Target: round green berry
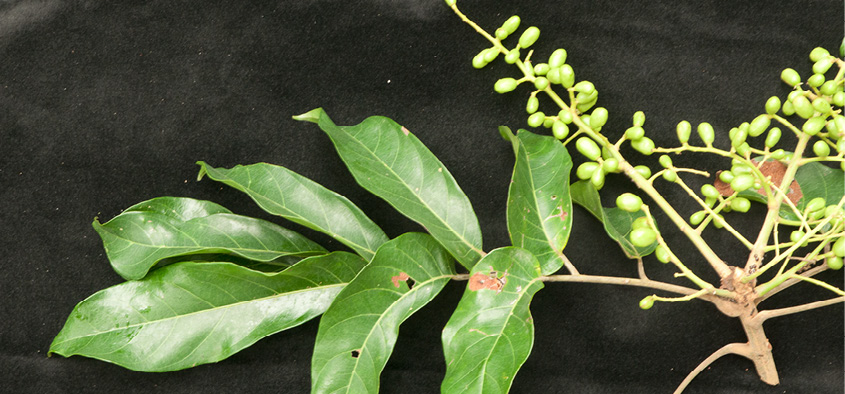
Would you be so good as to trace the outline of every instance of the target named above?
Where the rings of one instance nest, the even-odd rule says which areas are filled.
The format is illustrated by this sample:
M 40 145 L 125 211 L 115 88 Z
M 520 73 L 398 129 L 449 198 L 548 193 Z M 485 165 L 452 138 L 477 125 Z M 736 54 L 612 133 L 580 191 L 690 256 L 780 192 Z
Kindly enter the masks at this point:
M 812 69 L 815 74 L 824 74 L 830 69 L 834 62 L 834 58 L 830 56 L 827 56 L 820 59 L 814 63 Z
M 781 106 L 781 100 L 776 96 L 771 96 L 767 101 L 765 105 L 765 111 L 769 114 L 771 115 L 777 113 Z
M 741 192 L 746 190 L 753 186 L 755 179 L 751 174 L 737 174 L 734 178 L 730 183 L 730 187 L 737 192 Z
M 777 149 L 771 153 L 771 157 L 776 160 L 782 160 L 787 156 L 787 152 L 782 149 Z
M 499 93 L 506 93 L 514 90 L 518 84 L 517 80 L 513 78 L 502 78 L 497 81 L 494 86 L 494 90 Z
M 734 178 L 734 174 L 730 171 L 721 171 L 718 176 L 721 181 L 726 183 L 730 183 Z
M 631 142 L 631 146 L 636 150 L 642 154 L 647 156 L 652 154 L 655 147 L 654 141 L 647 137 L 643 137 L 639 139 Z
M 498 48 L 494 47 L 492 47 L 487 49 L 482 52 L 484 59 L 485 62 L 489 63 L 495 60 L 498 56 L 500 52 Z
M 830 56 L 830 55 L 829 51 L 824 48 L 820 47 L 815 47 L 811 52 L 809 56 L 809 57 L 812 62 L 816 62 L 824 58 L 826 58 Z
M 830 147 L 825 141 L 819 140 L 814 143 L 813 147 L 813 151 L 815 155 L 822 158 L 827 157 L 830 153 Z
M 650 296 L 642 299 L 639 303 L 639 307 L 644 310 L 647 310 L 653 307 L 654 303 L 654 299 Z
M 705 197 L 713 198 L 717 198 L 720 195 L 717 189 L 711 184 L 706 184 L 702 185 L 700 190 L 702 195 Z
M 826 100 L 820 97 L 813 100 L 812 103 L 813 108 L 818 112 L 822 114 L 826 114 L 830 112 L 831 111 L 831 107 L 830 103 Z
M 670 254 L 667 249 L 662 246 L 664 245 L 658 245 L 654 251 L 655 255 L 658 260 L 659 261 L 663 263 L 667 263 L 671 261 L 671 257 Z
M 698 125 L 697 130 L 699 136 L 706 145 L 711 145 L 715 138 L 715 132 L 713 128 L 709 123 L 703 122 Z
M 529 98 L 526 105 L 526 110 L 528 114 L 531 114 L 536 113 L 539 107 L 539 99 L 534 95 L 533 95 L 529 97 Z
M 643 203 L 640 197 L 631 193 L 623 193 L 616 198 L 616 203 L 619 208 L 623 210 L 631 213 L 640 211 Z
M 802 131 L 808 135 L 813 136 L 819 133 L 824 127 L 826 122 L 825 117 L 821 116 L 816 116 L 818 117 L 813 117 L 807 120 L 802 127 Z
M 590 179 L 590 181 L 597 190 L 601 189 L 603 186 L 605 182 L 605 174 L 602 170 L 599 170 L 595 171 Z
M 745 142 L 748 135 L 747 131 L 744 129 L 734 128 L 736 129 L 732 129 L 732 135 L 729 134 L 731 141 L 731 145 L 735 147 L 739 147 L 741 145 Z
M 840 90 L 834 93 L 832 99 L 833 104 L 838 107 L 842 107 L 845 106 L 845 92 L 844 92 Z
M 575 80 L 575 76 L 574 71 L 570 65 L 565 64 L 559 68 L 560 80 L 560 84 L 567 89 L 573 87 L 574 82 Z
M 551 69 L 551 67 L 546 63 L 541 63 L 534 65 L 534 74 L 539 76 L 546 75 Z
M 601 151 L 597 144 L 591 138 L 587 137 L 580 137 L 576 142 L 576 149 L 582 154 L 589 159 L 594 161 L 598 159 L 601 155 Z
M 647 247 L 653 244 L 656 240 L 656 232 L 649 228 L 636 228 L 638 229 L 633 229 L 629 235 L 629 238 L 632 244 L 637 247 Z
M 504 40 L 510 35 L 507 31 L 500 27 L 495 30 L 494 34 L 496 38 L 500 41 Z
M 642 176 L 642 177 L 647 179 L 651 177 L 652 173 L 650 169 L 647 166 L 643 165 L 639 165 L 634 167 L 634 170 Z
M 746 212 L 750 209 L 751 203 L 748 199 L 741 197 L 736 197 L 730 202 L 730 207 L 733 211 L 742 212 Z
M 557 68 L 563 66 L 565 63 L 567 58 L 567 54 L 566 50 L 562 48 L 558 48 L 550 55 L 548 63 L 551 68 Z
M 531 26 L 525 30 L 519 39 L 519 46 L 522 48 L 527 48 L 534 44 L 538 39 L 540 34 L 540 30 L 535 26 Z
M 589 81 L 581 81 L 574 86 L 574 89 L 578 92 L 583 93 L 588 95 L 592 94 L 595 90 L 595 87 L 593 83 Z
M 737 154 L 742 155 L 740 156 L 746 157 L 751 153 L 751 149 L 750 145 L 746 142 L 742 142 L 741 144 L 735 147 L 736 149 Z
M 613 158 L 608 158 L 603 161 L 602 166 L 602 170 L 606 173 L 614 173 L 618 171 L 619 169 L 619 163 L 617 159 Z
M 633 221 L 631 226 L 632 230 L 637 229 L 649 229 L 651 228 L 649 224 L 648 219 L 646 216 L 641 216 L 639 217 Z
M 845 257 L 845 237 L 841 237 L 836 241 L 835 241 L 832 247 L 832 250 L 835 256 L 840 257 Z
M 820 87 L 820 91 L 823 95 L 832 96 L 837 92 L 837 85 L 836 81 L 832 80 L 828 80 Z
M 643 137 L 645 133 L 644 129 L 640 126 L 633 126 L 629 128 L 628 128 L 625 133 L 625 137 L 630 140 L 635 141 L 640 139 L 643 138 Z
M 825 76 L 822 74 L 818 74 L 818 73 L 810 76 L 807 80 L 807 85 L 811 86 L 812 87 L 817 88 L 825 83 Z
M 509 34 L 513 34 L 518 28 L 520 24 L 521 20 L 519 16 L 515 15 L 505 21 L 501 27 L 504 30 Z
M 598 170 L 600 165 L 595 162 L 590 161 L 582 163 L 576 170 L 576 175 L 579 179 L 583 180 L 587 180 L 591 178 L 594 172 Z
M 514 48 L 507 53 L 504 59 L 506 63 L 510 64 L 514 64 L 520 57 L 520 53 L 518 48 Z
M 678 139 L 681 144 L 687 144 L 691 135 L 691 125 L 688 121 L 684 120 L 679 122 L 676 128 L 676 132 Z
M 472 60 L 472 66 L 477 69 L 480 69 L 484 67 L 490 62 L 485 61 L 484 55 L 487 51 L 485 50 L 476 55 Z
M 787 68 L 782 71 L 781 75 L 781 79 L 788 85 L 793 87 L 800 84 L 801 80 L 800 76 L 797 71 L 791 68 Z
M 659 157 L 659 162 L 662 167 L 667 168 L 671 168 L 673 163 L 672 162 L 672 158 L 667 155 L 664 154 Z
M 542 126 L 545 121 L 545 114 L 541 111 L 540 111 L 533 113 L 528 119 L 528 125 L 531 127 L 538 127 Z
M 560 70 L 559 68 L 551 68 L 545 75 L 551 84 L 561 84 Z
M 643 125 L 645 121 L 645 115 L 643 111 L 638 111 L 633 114 L 632 124 L 635 126 L 643 126 Z
M 814 114 L 814 110 L 810 102 L 805 96 L 801 95 L 796 97 L 792 102 L 796 114 L 805 119 L 809 118 Z
M 602 107 L 598 107 L 592 111 L 591 116 L 591 120 L 590 125 L 593 127 L 600 127 L 604 126 L 607 121 L 608 117 L 608 111 Z
M 770 124 L 770 115 L 759 115 L 749 125 L 747 133 L 752 137 L 756 137 L 760 135 L 767 130 Z M 780 107 L 779 102 L 776 107 Z
M 782 111 L 785 115 L 790 116 L 794 114 L 795 112 L 794 106 L 792 102 L 790 101 L 785 101 L 782 106 Z
M 549 80 L 546 78 L 541 76 L 534 79 L 534 85 L 537 90 L 542 90 L 546 89 L 549 85 Z
M 573 120 L 571 112 L 567 110 L 560 110 L 558 114 L 558 118 L 563 122 L 566 124 L 571 124 Z
M 790 241 L 794 243 L 798 242 L 804 237 L 806 233 L 803 231 L 799 230 L 795 230 L 790 233 Z
M 662 177 L 667 181 L 671 183 L 673 183 L 678 180 L 677 173 L 672 170 L 668 170 L 662 173 Z
M 817 197 L 810 200 L 806 205 L 804 209 L 805 212 L 813 212 L 820 211 L 824 209 L 826 203 L 824 197 Z
M 692 214 L 690 217 L 689 221 L 691 225 L 696 226 L 700 224 L 704 219 L 705 218 L 707 213 L 706 212 L 702 210 L 703 211 L 698 211 Z
M 782 135 L 781 129 L 777 127 L 772 127 L 769 131 L 766 137 L 765 142 L 765 146 L 771 148 L 775 146 L 779 141 Z
M 828 267 L 829 268 L 833 270 L 838 270 L 842 268 L 843 266 L 843 258 L 841 257 L 834 256 L 826 259 L 826 263 Z
M 552 132 L 554 137 L 560 140 L 562 140 L 568 136 L 569 132 L 569 128 L 566 124 L 559 120 L 556 120 L 552 125 Z

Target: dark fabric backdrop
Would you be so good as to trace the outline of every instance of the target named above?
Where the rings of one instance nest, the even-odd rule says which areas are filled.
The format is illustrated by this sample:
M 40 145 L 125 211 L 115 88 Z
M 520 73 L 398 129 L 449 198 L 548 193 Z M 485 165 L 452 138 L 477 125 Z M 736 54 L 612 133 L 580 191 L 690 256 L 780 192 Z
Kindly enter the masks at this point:
M 265 214 L 245 195 L 209 180 L 196 181 L 198 159 L 217 166 L 266 162 L 284 165 L 344 195 L 363 208 L 391 237 L 420 228 L 353 183 L 326 136 L 314 125 L 293 121 L 290 117 L 321 105 L 338 124 L 356 124 L 370 115 L 387 115 L 413 131 L 447 166 L 471 200 L 483 230 L 486 250 L 508 244 L 504 212 L 514 153 L 498 135 L 497 126 L 524 127 L 527 88 L 506 96 L 492 92 L 494 80 L 517 73 L 503 62 L 477 72 L 469 61 L 486 43 L 438 0 L 162 1 L 0 0 L 0 250 L 0 392 L 81 393 L 307 392 L 316 320 L 267 338 L 227 360 L 173 373 L 140 373 L 82 357 L 46 357 L 49 345 L 75 304 L 96 291 L 122 282 L 111 270 L 90 222 L 96 217 L 108 220 L 132 204 L 157 196 L 184 196 L 215 201 L 238 213 L 269 219 L 304 233 L 331 249 L 343 248 L 326 237 Z M 636 110 L 646 111 L 646 129 L 659 145 L 673 145 L 675 123 L 710 121 L 723 139 L 728 129 L 761 113 L 767 97 L 789 91 L 777 78 L 784 67 L 793 67 L 806 77 L 811 65 L 806 56 L 815 45 L 837 50 L 844 34 L 842 1 L 521 1 L 459 0 L 464 12 L 491 31 L 513 13 L 542 30 L 535 58 L 543 58 L 560 45 L 566 48 L 578 78 L 592 80 L 600 91 L 599 104 L 611 111 L 605 133 L 618 137 Z M 516 377 L 513 393 L 669 393 L 703 358 L 730 341 L 746 341 L 740 325 L 703 301 L 658 305 L 646 312 L 636 305 L 650 290 L 596 285 L 548 284 L 531 303 L 537 334 L 532 355 Z M 843 393 L 843 309 L 842 304 L 770 321 L 766 326 L 783 384 L 772 388 L 759 381 L 749 360 L 733 356 L 719 360 L 693 383 L 687 393 Z M 454 281 L 441 295 L 402 326 L 400 337 L 380 382 L 384 393 L 437 393 L 445 368 L 439 336 L 465 285 Z M 567 255 L 585 273 L 636 276 L 636 269 L 585 211 L 578 209 Z M 831 296 L 811 285 L 798 285 L 767 303 L 770 308 Z M 722 257 L 735 265 L 744 262 L 741 245 L 724 232 L 706 232 Z M 691 266 L 713 283 L 718 279 L 683 238 L 669 234 Z M 676 157 L 676 164 L 694 165 L 713 172 L 730 164 L 699 155 Z M 686 216 L 696 209 L 678 188 L 660 186 Z M 735 222 L 747 233 L 759 224 L 764 209 L 758 206 Z M 646 270 L 654 278 L 671 281 L 673 270 L 649 257 Z M 631 189 L 619 176 L 608 182 L 609 194 Z M 822 275 L 841 288 L 842 271 Z M 705 179 L 688 175 L 689 182 L 699 186 Z M 655 163 L 626 149 L 635 159 Z

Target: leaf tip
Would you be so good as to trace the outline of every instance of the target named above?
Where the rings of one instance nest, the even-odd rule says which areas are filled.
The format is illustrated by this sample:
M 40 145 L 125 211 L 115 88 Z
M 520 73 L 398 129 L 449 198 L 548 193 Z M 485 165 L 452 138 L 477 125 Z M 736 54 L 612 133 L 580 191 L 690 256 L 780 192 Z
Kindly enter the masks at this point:
M 207 165 L 208 164 L 203 161 L 197 161 L 196 164 L 200 166 L 200 170 L 197 176 L 197 181 L 200 181 L 207 173 Z
M 323 112 L 322 108 L 317 108 L 296 116 L 291 117 L 295 120 L 300 121 L 306 121 L 314 123 L 318 123 L 320 116 Z

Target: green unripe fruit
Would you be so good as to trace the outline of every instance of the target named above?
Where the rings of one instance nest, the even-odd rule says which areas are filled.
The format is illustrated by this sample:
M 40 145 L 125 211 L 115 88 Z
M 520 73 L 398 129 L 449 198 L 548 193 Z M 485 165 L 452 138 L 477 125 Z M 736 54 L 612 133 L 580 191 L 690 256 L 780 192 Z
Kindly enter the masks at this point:
M 789 86 L 794 87 L 800 84 L 801 80 L 800 76 L 797 71 L 791 68 L 787 68 L 782 71 L 781 75 L 781 79 Z
M 835 256 L 840 257 L 845 257 L 845 237 L 841 237 L 836 241 L 835 241 L 832 247 L 832 250 Z
M 644 137 L 645 132 L 643 128 L 639 126 L 633 126 L 629 128 L 628 128 L 625 133 L 625 137 L 630 140 L 635 141 L 640 139 Z
M 731 140 L 731 145 L 737 148 L 745 142 L 748 135 L 748 134 L 745 130 L 741 129 L 733 129 L 736 131 L 734 131 L 732 136 L 730 136 Z
M 706 216 L 706 212 L 702 210 L 703 211 L 698 211 L 694 213 L 691 215 L 689 220 L 691 225 L 696 226 L 700 224 L 704 219 Z
M 535 96 L 532 95 L 528 100 L 526 106 L 526 110 L 528 114 L 531 114 L 536 113 L 539 107 L 539 99 Z
M 552 123 L 552 132 L 554 137 L 560 140 L 562 140 L 567 137 L 569 133 L 569 129 L 567 125 L 559 120 Z
M 619 169 L 619 163 L 617 159 L 613 158 L 608 158 L 603 161 L 602 166 L 602 170 L 606 173 L 614 173 L 618 171 Z
M 829 268 L 833 270 L 838 270 L 842 268 L 843 266 L 843 258 L 834 256 L 835 257 L 830 257 L 826 259 L 826 263 L 828 267 Z
M 670 156 L 664 154 L 659 157 L 659 164 L 665 168 L 671 168 L 672 166 L 672 161 Z
M 591 126 L 591 116 L 589 115 L 582 115 L 581 118 L 582 122 L 587 126 Z
M 631 193 L 623 193 L 616 198 L 616 203 L 619 208 L 623 210 L 631 213 L 640 211 L 643 203 L 640 197 Z
M 545 115 L 542 111 L 538 111 L 533 114 L 528 118 L 528 122 L 527 122 L 530 127 L 538 127 L 542 126 L 545 121 Z
M 765 105 L 765 112 L 771 115 L 777 113 L 781 106 L 781 102 L 779 98 L 776 96 L 771 96 L 767 101 Z
M 784 114 L 784 115 L 789 116 L 794 115 L 795 111 L 794 107 L 791 101 L 786 101 L 783 103 L 782 110 Z
M 577 93 L 576 98 L 577 104 L 576 109 L 582 113 L 587 111 L 595 105 L 597 101 L 598 92 L 594 90 L 592 94 Z
M 841 138 L 837 143 L 836 146 L 836 150 L 839 152 L 845 152 L 845 138 Z
M 804 209 L 805 212 L 812 212 L 823 211 L 826 203 L 824 198 L 820 197 L 817 197 L 810 200 L 807 204 Z
M 719 179 L 724 182 L 726 183 L 730 183 L 734 178 L 734 174 L 730 171 L 723 171 L 719 173 Z
M 548 63 L 551 68 L 557 68 L 563 66 L 565 63 L 567 58 L 567 54 L 566 50 L 562 48 L 558 48 L 550 55 Z
M 825 74 L 831 67 L 834 61 L 833 57 L 828 56 L 822 58 L 815 62 L 812 68 L 815 74 Z
M 502 78 L 497 81 L 494 86 L 494 90 L 499 93 L 503 94 L 504 93 L 510 92 L 514 90 L 518 84 L 517 80 L 513 78 Z
M 497 39 L 501 41 L 506 39 L 509 35 L 507 31 L 502 28 L 498 28 L 495 30 L 495 34 L 494 34 Z
M 643 137 L 637 140 L 631 142 L 631 146 L 636 150 L 642 154 L 647 156 L 652 154 L 655 146 L 654 142 L 648 137 Z
M 514 64 L 520 57 L 520 53 L 518 48 L 513 49 L 507 53 L 504 59 L 506 63 L 510 64 Z
M 830 56 L 830 55 L 829 51 L 824 48 L 820 47 L 815 47 L 811 52 L 809 56 L 809 57 L 812 62 L 816 62 L 824 58 L 826 58 Z
M 559 68 L 560 84 L 567 89 L 573 87 L 575 79 L 574 71 L 570 65 L 565 64 Z
M 709 184 L 705 184 L 703 185 L 702 185 L 700 190 L 702 195 L 705 197 L 712 198 L 716 198 L 720 195 L 717 189 L 713 185 Z
M 748 127 L 748 135 L 755 137 L 760 135 L 767 130 L 770 124 L 770 115 L 759 115 L 754 119 Z M 777 106 L 779 108 L 779 102 Z
M 521 20 L 519 16 L 515 15 L 505 21 L 501 27 L 505 31 L 509 34 L 513 34 L 518 28 L 520 24 Z
M 539 76 L 546 75 L 551 69 L 550 65 L 546 63 L 539 63 L 534 66 L 534 74 Z
M 534 79 L 534 85 L 537 90 L 542 90 L 546 89 L 549 85 L 549 80 L 546 78 L 541 76 Z
M 735 175 L 742 174 L 748 174 L 752 173 L 752 169 L 748 166 L 741 162 L 738 161 L 733 163 L 731 170 Z
M 703 122 L 698 125 L 697 130 L 699 136 L 702 140 L 708 146 L 712 144 L 715 138 L 715 132 L 713 128 L 709 123 Z
M 653 244 L 656 240 L 656 232 L 649 228 L 639 228 L 631 231 L 629 238 L 632 244 L 637 247 L 647 247 Z
M 593 127 L 601 127 L 606 124 L 608 117 L 608 111 L 602 107 L 598 107 L 592 111 L 590 124 Z
M 671 261 L 671 257 L 669 253 L 662 245 L 658 245 L 655 250 L 655 255 L 658 260 L 659 261 L 665 264 Z
M 807 85 L 811 86 L 816 88 L 824 84 L 825 80 L 825 76 L 822 74 L 817 74 L 819 73 L 815 74 L 814 74 L 807 79 Z
M 831 108 L 830 103 L 826 100 L 822 98 L 817 98 L 812 101 L 812 105 L 814 109 L 822 114 L 826 114 L 830 112 Z
M 845 136 L 845 116 L 837 115 L 836 114 L 833 118 L 834 123 L 836 127 L 837 133 L 840 137 Z
M 834 95 L 837 91 L 837 85 L 835 81 L 831 80 L 827 81 L 821 86 L 820 91 L 823 95 L 827 95 L 830 96 Z
M 832 101 L 835 106 L 841 107 L 845 106 L 845 92 L 841 91 L 834 92 L 833 96 Z
M 738 154 L 745 157 L 746 156 L 751 152 L 751 148 L 749 144 L 746 142 L 744 142 L 734 148 L 736 148 L 737 155 Z
M 794 243 L 797 243 L 801 238 L 805 236 L 805 232 L 800 230 L 796 230 L 791 232 L 790 237 L 790 241 Z
M 804 95 L 798 96 L 792 102 L 795 109 L 795 113 L 801 117 L 805 119 L 809 118 L 814 114 L 814 110 L 810 102 Z
M 534 44 L 538 39 L 540 34 L 540 30 L 535 26 L 531 26 L 523 32 L 524 33 L 520 36 L 519 43 L 520 48 L 527 48 Z
M 766 137 L 765 142 L 765 146 L 771 148 L 775 146 L 779 141 L 782 135 L 781 130 L 777 127 L 772 127 L 769 131 Z
M 639 165 L 634 167 L 634 170 L 638 173 L 644 178 L 648 179 L 651 177 L 652 173 L 650 169 L 647 166 L 643 165 Z
M 713 222 L 712 220 L 714 227 L 715 227 L 720 229 L 724 227 L 725 222 L 723 216 L 718 214 L 713 216 Z
M 597 144 L 589 137 L 580 137 L 576 142 L 576 149 L 582 154 L 589 159 L 594 161 L 598 159 L 601 155 L 601 151 Z
M 813 150 L 816 156 L 821 157 L 827 157 L 830 153 L 830 147 L 825 141 L 819 140 L 815 142 L 813 146 Z
M 802 127 L 802 131 L 808 135 L 813 136 L 819 133 L 825 125 L 826 121 L 823 116 L 816 116 L 818 117 L 813 117 L 806 121 Z
M 472 60 L 472 66 L 476 69 L 480 69 L 484 67 L 490 62 L 485 61 L 484 55 L 487 51 L 485 50 L 476 55 Z
M 599 170 L 595 171 L 590 179 L 590 181 L 597 190 L 601 189 L 603 186 L 605 182 L 605 174 L 603 171 Z
M 566 124 L 571 124 L 573 119 L 572 118 L 572 113 L 567 110 L 560 110 L 558 114 L 559 119 Z
M 645 115 L 643 111 L 638 111 L 634 113 L 632 121 L 633 126 L 639 126 L 639 127 L 643 126 L 643 125 L 645 121 Z
M 654 303 L 653 299 L 649 296 L 642 299 L 639 303 L 639 307 L 644 310 L 649 310 L 647 309 L 653 308 L 652 307 Z
M 485 62 L 489 63 L 493 61 L 498 57 L 499 53 L 500 53 L 498 49 L 494 47 L 486 49 L 482 52 L 484 59 Z
M 676 132 L 678 139 L 681 144 L 687 144 L 691 135 L 691 125 L 688 121 L 684 120 L 679 122 L 676 128 Z
M 778 149 L 773 152 L 772 151 L 771 157 L 776 160 L 783 160 L 787 155 L 787 153 L 782 149 Z
M 545 75 L 549 82 L 553 84 L 561 84 L 560 69 L 558 68 L 551 68 Z
M 584 162 L 578 167 L 576 171 L 576 175 L 579 179 L 584 180 L 590 179 L 594 173 L 599 169 L 599 164 L 595 162 Z
M 753 176 L 749 174 L 737 174 L 734 178 L 730 183 L 730 187 L 737 192 L 741 192 L 746 190 L 753 186 L 755 180 Z
M 662 173 L 662 177 L 667 181 L 671 183 L 674 183 L 678 178 L 676 173 L 672 170 L 669 170 Z
M 574 86 L 574 90 L 578 92 L 583 93 L 587 95 L 591 95 L 595 90 L 594 84 L 592 82 L 588 81 L 581 81 Z
M 646 216 L 641 216 L 639 217 L 633 221 L 631 226 L 632 230 L 637 229 L 649 229 L 651 228 L 649 224 L 648 220 Z
M 751 203 L 748 199 L 741 197 L 736 197 L 731 201 L 730 206 L 733 211 L 742 212 L 746 212 L 750 209 Z
M 555 122 L 555 119 L 551 117 L 546 117 L 544 121 L 543 126 L 545 128 L 550 128 L 552 127 L 554 122 Z

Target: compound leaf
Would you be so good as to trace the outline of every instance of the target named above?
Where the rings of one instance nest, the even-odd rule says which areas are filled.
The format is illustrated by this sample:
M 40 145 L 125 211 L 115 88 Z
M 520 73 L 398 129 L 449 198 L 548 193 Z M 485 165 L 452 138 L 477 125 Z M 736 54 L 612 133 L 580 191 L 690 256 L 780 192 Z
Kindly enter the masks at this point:
M 126 282 L 96 293 L 77 305 L 50 347 L 50 352 L 65 356 L 80 355 L 114 363 L 136 371 L 172 371 L 221 360 L 249 346 L 265 336 L 299 325 L 322 313 L 341 290 L 367 263 L 355 254 L 337 252 L 321 256 L 309 257 L 279 273 L 269 275 L 229 263 L 178 263 L 155 270 L 142 280 Z
M 429 234 L 407 233 L 383 245 L 370 263 L 337 297 L 321 319 L 312 361 L 312 393 L 377 393 L 379 389 L 379 376 L 393 350 L 401 323 L 435 297 L 454 274 L 454 263 L 450 255 Z

